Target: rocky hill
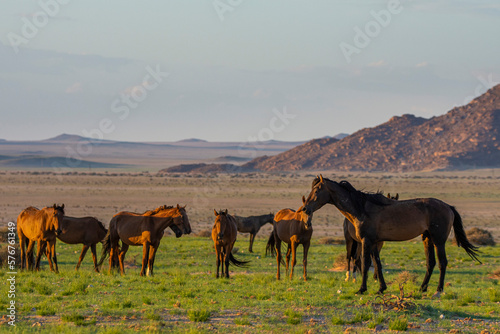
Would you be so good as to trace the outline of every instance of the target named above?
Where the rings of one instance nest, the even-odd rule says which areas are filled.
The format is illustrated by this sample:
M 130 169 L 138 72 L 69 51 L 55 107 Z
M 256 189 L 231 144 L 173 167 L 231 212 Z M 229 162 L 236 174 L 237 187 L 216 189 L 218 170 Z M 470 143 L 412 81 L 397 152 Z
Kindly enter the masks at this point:
M 391 171 L 395 172 L 469 168 L 478 167 L 500 167 L 500 150 L 499 141 L 500 119 L 500 85 L 497 85 L 465 106 L 455 108 L 441 116 L 426 119 L 407 114 L 399 117 L 395 116 L 385 123 L 373 128 L 366 128 L 342 139 L 326 138 L 313 140 L 287 151 L 271 157 L 264 156 L 253 160 L 242 166 L 251 169 L 266 171 L 329 170 Z

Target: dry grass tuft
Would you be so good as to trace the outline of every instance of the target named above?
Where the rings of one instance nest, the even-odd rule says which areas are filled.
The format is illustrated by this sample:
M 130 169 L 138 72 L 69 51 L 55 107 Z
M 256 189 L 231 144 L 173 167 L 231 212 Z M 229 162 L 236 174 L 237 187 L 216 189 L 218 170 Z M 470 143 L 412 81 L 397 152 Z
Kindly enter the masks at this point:
M 467 237 L 471 243 L 478 245 L 493 246 L 496 244 L 491 233 L 488 231 L 484 229 L 474 227 L 474 228 L 469 229 L 466 233 Z
M 333 264 L 333 268 L 337 270 L 347 270 L 347 262 L 345 254 L 339 254 L 335 259 Z
M 396 279 L 396 282 L 403 284 L 407 282 L 417 283 L 417 275 L 408 271 L 404 271 L 400 273 Z
M 194 234 L 195 236 L 200 237 L 211 237 L 212 233 L 212 231 L 208 229 L 206 229 Z
M 319 244 L 324 245 L 341 245 L 345 244 L 345 239 L 341 238 L 325 237 L 324 237 L 318 240 L 318 242 Z

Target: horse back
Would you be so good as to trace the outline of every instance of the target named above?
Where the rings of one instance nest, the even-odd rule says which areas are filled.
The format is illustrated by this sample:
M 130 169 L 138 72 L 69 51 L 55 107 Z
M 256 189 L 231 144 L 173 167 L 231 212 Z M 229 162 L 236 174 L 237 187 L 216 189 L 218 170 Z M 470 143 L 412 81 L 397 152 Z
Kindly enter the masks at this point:
M 284 209 L 276 213 L 274 220 L 274 230 L 279 239 L 287 243 L 290 243 L 293 236 L 294 237 L 301 242 L 309 241 L 312 235 L 312 228 L 306 231 L 303 226 L 303 222 L 297 218 L 296 211 L 289 209 Z
M 46 228 L 47 225 L 46 222 L 48 218 L 45 212 L 34 207 L 28 207 L 21 212 L 18 216 L 17 221 L 17 228 L 19 236 L 24 236 L 30 240 L 43 240 L 47 233 Z
M 380 209 L 379 213 L 372 215 L 371 221 L 365 228 L 372 224 L 376 227 L 378 241 L 398 241 L 409 240 L 419 236 L 427 231 L 431 231 L 439 226 L 443 233 L 449 234 L 453 221 L 453 213 L 449 205 L 435 198 L 419 198 L 415 199 L 400 201 L 395 201 L 391 204 Z
M 98 243 L 105 237 L 106 231 L 102 223 L 93 217 L 72 217 L 64 216 L 62 226 L 62 233 L 58 237 L 62 242 L 70 244 L 77 244 L 82 243 L 88 245 Z

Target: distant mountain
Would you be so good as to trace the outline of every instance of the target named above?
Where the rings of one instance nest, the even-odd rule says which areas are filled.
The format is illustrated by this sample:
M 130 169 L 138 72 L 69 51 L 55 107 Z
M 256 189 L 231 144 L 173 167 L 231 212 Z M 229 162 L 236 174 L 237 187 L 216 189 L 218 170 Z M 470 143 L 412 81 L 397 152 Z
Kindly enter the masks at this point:
M 209 164 L 202 163 L 198 164 L 183 164 L 160 170 L 157 174 L 178 173 L 195 173 L 199 174 L 210 173 L 226 173 L 245 172 L 249 172 L 254 170 L 248 168 L 239 166 L 232 164 Z
M 0 167 L 32 168 L 56 168 L 60 170 L 69 169 L 77 165 L 81 168 L 111 168 L 128 167 L 124 164 L 105 163 L 78 159 L 71 159 L 70 161 L 65 157 L 48 157 L 32 156 L 26 155 L 28 156 L 0 156 Z
M 191 139 L 186 139 L 177 141 L 177 143 L 204 143 L 208 142 L 208 141 L 201 139 L 193 138 L 189 138 Z
M 365 128 L 340 140 L 333 138 L 316 139 L 274 156 L 257 158 L 242 166 L 256 170 L 267 171 L 328 170 L 389 171 L 393 172 L 450 169 L 461 169 L 479 167 L 500 167 L 500 148 L 499 144 L 500 120 L 500 84 L 464 106 L 455 108 L 444 115 L 427 119 L 408 114 L 393 117 L 387 122 L 373 128 Z

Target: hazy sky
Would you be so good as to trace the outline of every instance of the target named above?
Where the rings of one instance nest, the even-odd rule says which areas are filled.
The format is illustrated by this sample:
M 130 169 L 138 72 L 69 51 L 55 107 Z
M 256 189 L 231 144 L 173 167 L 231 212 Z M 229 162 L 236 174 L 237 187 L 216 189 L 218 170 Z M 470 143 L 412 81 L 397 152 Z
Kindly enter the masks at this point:
M 442 114 L 484 92 L 500 79 L 500 3 L 496 0 L 369 1 L 299 0 L 201 0 L 155 1 L 109 0 L 105 1 L 47 0 L 34 1 L 2 0 L 0 15 L 0 138 L 9 140 L 44 139 L 63 133 L 100 136 L 106 139 L 138 141 L 171 141 L 194 137 L 214 141 L 244 141 L 253 138 L 295 141 L 351 132 L 385 122 L 394 115 L 410 113 L 427 118 Z

